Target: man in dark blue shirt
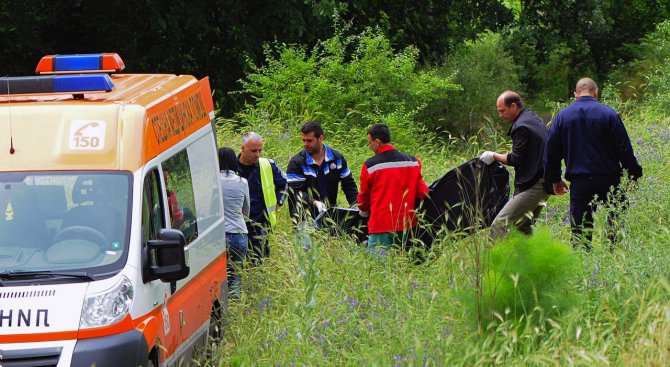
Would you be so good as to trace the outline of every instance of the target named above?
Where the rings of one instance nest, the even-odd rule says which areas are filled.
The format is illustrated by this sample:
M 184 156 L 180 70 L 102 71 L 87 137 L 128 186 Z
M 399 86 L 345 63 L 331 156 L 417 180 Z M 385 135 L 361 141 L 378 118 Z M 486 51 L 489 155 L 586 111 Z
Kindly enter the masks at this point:
M 608 200 L 617 199 L 622 203 L 626 203 L 620 183 L 625 168 L 632 181 L 642 176 L 642 168 L 635 157 L 629 137 L 620 117 L 615 110 L 598 102 L 598 87 L 591 78 L 582 78 L 577 82 L 574 94 L 576 99 L 571 105 L 558 112 L 551 127 L 545 151 L 545 179 L 552 184 L 555 194 L 560 195 L 570 192 L 570 210 L 573 247 L 577 248 L 581 242 L 589 251 L 593 226 L 593 212 L 598 205 L 607 201 L 610 190 L 614 187 L 614 194 Z M 616 240 L 616 235 L 613 225 L 616 216 L 614 211 L 610 211 L 608 218 L 608 236 L 613 246 Z M 566 171 L 565 178 L 570 181 L 570 188 L 561 178 L 561 160 L 565 160 Z

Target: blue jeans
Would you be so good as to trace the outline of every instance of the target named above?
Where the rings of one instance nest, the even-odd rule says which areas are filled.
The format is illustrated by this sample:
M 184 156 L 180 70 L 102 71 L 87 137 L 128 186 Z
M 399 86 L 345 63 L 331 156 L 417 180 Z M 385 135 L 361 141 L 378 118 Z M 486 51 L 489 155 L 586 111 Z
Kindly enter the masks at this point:
M 248 251 L 248 238 L 247 234 L 241 233 L 226 233 L 226 240 L 228 252 L 228 258 L 227 267 L 229 283 L 229 292 L 231 296 L 235 297 L 235 296 L 239 297 L 240 288 L 239 271 L 242 267 Z

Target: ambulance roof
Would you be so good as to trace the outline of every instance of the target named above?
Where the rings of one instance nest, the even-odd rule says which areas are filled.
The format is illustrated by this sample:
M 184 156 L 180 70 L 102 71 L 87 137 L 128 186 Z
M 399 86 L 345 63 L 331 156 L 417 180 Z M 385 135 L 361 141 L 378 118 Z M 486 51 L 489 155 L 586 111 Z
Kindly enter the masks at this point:
M 153 157 L 209 123 L 213 115 L 213 104 L 207 78 L 199 81 L 194 76 L 163 74 L 111 74 L 113 89 L 108 92 L 63 93 L 6 95 L 0 95 L 0 171 L 51 170 L 84 170 L 91 169 L 114 170 L 136 170 Z

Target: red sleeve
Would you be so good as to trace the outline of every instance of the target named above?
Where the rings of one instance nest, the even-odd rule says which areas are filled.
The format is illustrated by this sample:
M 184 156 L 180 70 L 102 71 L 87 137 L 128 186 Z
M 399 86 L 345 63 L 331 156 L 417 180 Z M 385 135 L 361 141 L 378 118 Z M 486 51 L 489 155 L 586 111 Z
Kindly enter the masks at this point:
M 360 180 L 360 190 L 357 197 L 358 207 L 360 211 L 369 212 L 370 208 L 370 203 L 371 183 L 369 179 L 370 177 L 365 164 L 363 164 L 361 169 Z
M 417 157 L 417 161 L 419 164 L 419 172 L 416 197 L 421 198 L 421 199 L 426 197 L 429 193 L 429 189 L 424 180 L 422 176 L 421 169 L 422 166 L 420 161 Z
M 172 223 L 172 227 L 175 228 L 179 227 L 184 221 L 182 211 L 179 209 L 176 197 L 174 192 L 170 191 L 168 194 L 168 204 L 170 211 Z

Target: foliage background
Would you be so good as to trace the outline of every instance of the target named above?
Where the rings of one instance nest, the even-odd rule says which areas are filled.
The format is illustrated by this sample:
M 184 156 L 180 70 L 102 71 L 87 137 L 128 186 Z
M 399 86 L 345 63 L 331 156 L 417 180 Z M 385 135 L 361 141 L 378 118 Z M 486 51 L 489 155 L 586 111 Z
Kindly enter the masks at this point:
M 670 355 L 670 289 L 667 264 L 670 259 L 670 205 L 658 198 L 669 196 L 667 163 L 670 158 L 670 118 L 666 111 L 668 99 L 662 81 L 668 78 L 667 60 L 668 22 L 662 22 L 638 45 L 640 58 L 632 61 L 601 84 L 601 101 L 620 111 L 645 174 L 636 189 L 629 190 L 630 208 L 621 212 L 617 228 L 620 241 L 612 253 L 605 232 L 606 210 L 597 212 L 592 254 L 569 249 L 568 197 L 551 197 L 532 238 L 511 240 L 494 246 L 485 229 L 465 237 L 455 233 L 441 233 L 425 263 L 417 265 L 404 253 L 392 252 L 380 257 L 373 256 L 347 237 L 334 237 L 319 231 L 308 232 L 309 240 L 297 236 L 284 211 L 272 239 L 273 255 L 263 267 L 245 271 L 243 298 L 230 306 L 224 343 L 204 365 L 365 365 L 380 366 L 505 365 L 557 365 L 610 366 L 665 365 Z M 510 143 L 504 135 L 505 125 L 491 117 L 473 134 L 461 137 L 447 136 L 436 129 L 414 130 L 412 137 L 401 135 L 402 149 L 421 157 L 427 183 L 439 178 L 445 171 L 480 153 L 484 149 L 508 152 Z M 264 129 L 269 136 L 280 130 L 286 139 L 267 139 L 267 154 L 285 165 L 300 146 L 298 131 L 302 110 L 282 107 L 281 114 L 266 113 L 264 122 L 242 126 Z M 338 124 L 327 122 L 326 142 L 337 148 L 346 147 L 346 155 L 354 173 L 371 153 L 364 149 L 363 135 L 336 134 Z M 464 44 L 459 56 L 481 71 L 471 75 L 474 80 L 493 74 L 485 65 L 501 65 L 489 59 L 496 35 L 485 35 L 482 40 Z M 240 143 L 238 129 L 230 120 L 221 121 L 221 143 L 236 146 Z M 303 68 L 301 58 L 264 75 L 271 79 Z M 254 111 L 277 92 L 267 88 L 254 93 L 256 102 L 243 111 Z M 486 291 L 486 276 L 491 281 L 505 284 L 496 295 Z M 567 104 L 559 99 L 545 103 L 550 115 Z M 623 75 L 641 75 L 639 83 L 613 78 Z M 387 119 L 394 132 L 403 129 L 402 120 Z M 490 88 L 498 91 L 503 88 L 494 81 Z M 438 74 L 456 78 L 454 73 L 443 71 Z M 488 57 L 473 57 L 480 52 L 480 46 Z M 386 54 L 386 62 L 392 61 L 396 54 Z M 415 75 L 423 68 L 404 70 Z M 320 110 L 317 105 L 309 112 L 315 116 Z M 509 264 L 495 271 L 494 264 Z M 387 63 L 378 61 L 379 68 L 386 69 Z M 427 123 L 417 114 L 418 124 Z M 367 90 L 364 83 L 357 93 Z
M 224 0 L 162 1 L 4 0 L 0 4 L 0 75 L 30 75 L 40 56 L 51 53 L 120 52 L 129 71 L 183 73 L 211 77 L 220 110 L 218 124 L 219 143 L 239 149 L 241 133 L 252 129 L 262 134 L 267 141 L 263 155 L 277 159 L 282 168 L 300 148 L 298 128 L 307 117 L 324 121 L 327 143 L 344 152 L 356 177 L 363 161 L 372 154 L 365 148 L 365 126 L 379 120 L 390 124 L 399 149 L 420 156 L 427 183 L 485 150 L 508 151 L 511 145 L 493 108 L 496 95 L 507 89 L 520 90 L 534 111 L 550 116 L 567 103 L 575 80 L 584 75 L 593 76 L 601 87 L 601 100 L 621 112 L 645 174 L 637 189 L 628 193 L 631 205 L 618 222 L 619 246 L 611 253 L 604 232 L 604 212 L 597 213 L 593 253 L 570 253 L 579 260 L 565 262 L 572 271 L 567 279 L 559 278 L 569 295 L 580 295 L 579 306 L 553 312 L 544 304 L 514 286 L 513 271 L 500 276 L 523 301 L 538 307 L 511 314 L 503 307 L 487 319 L 480 317 L 487 308 L 481 286 L 492 244 L 484 229 L 468 237 L 442 232 L 425 263 L 418 265 L 401 252 L 375 258 L 347 237 L 335 237 L 316 231 L 297 238 L 285 211 L 280 211 L 280 222 L 271 239 L 272 255 L 263 266 L 244 271 L 242 298 L 229 306 L 224 341 L 202 365 L 589 365 L 667 365 L 670 355 L 670 291 L 668 265 L 670 261 L 669 196 L 670 87 L 670 4 L 667 0 L 631 1 L 520 0 L 464 2 L 454 1 L 290 0 L 279 2 Z M 547 242 L 560 249 L 569 237 L 566 197 L 552 197 L 536 229 L 550 233 L 551 241 L 537 236 L 524 244 L 535 250 Z
M 222 117 L 230 117 L 242 108 L 248 97 L 243 93 L 227 94 L 242 89 L 238 82 L 251 68 L 265 60 L 264 48 L 267 43 L 298 44 L 310 48 L 338 33 L 333 24 L 349 24 L 353 35 L 371 27 L 383 32 L 392 48 L 399 50 L 412 46 L 418 51 L 418 63 L 427 67 L 440 66 L 466 41 L 475 41 L 479 35 L 488 31 L 501 34 L 504 40 L 502 47 L 512 56 L 523 88 L 531 99 L 537 99 L 536 107 L 544 106 L 544 99 L 564 100 L 570 97 L 571 86 L 578 77 L 588 74 L 602 81 L 615 67 L 636 58 L 629 48 L 670 14 L 670 3 L 666 0 L 603 1 L 547 0 L 486 0 L 474 2 L 455 1 L 325 0 L 288 0 L 276 2 L 230 0 L 154 1 L 144 0 L 136 1 L 114 0 L 99 2 L 76 0 L 3 0 L 0 7 L 0 75 L 31 75 L 41 55 L 58 53 L 118 52 L 126 62 L 127 72 L 187 73 L 201 77 L 210 76 Z M 518 87 L 514 82 L 508 88 Z

